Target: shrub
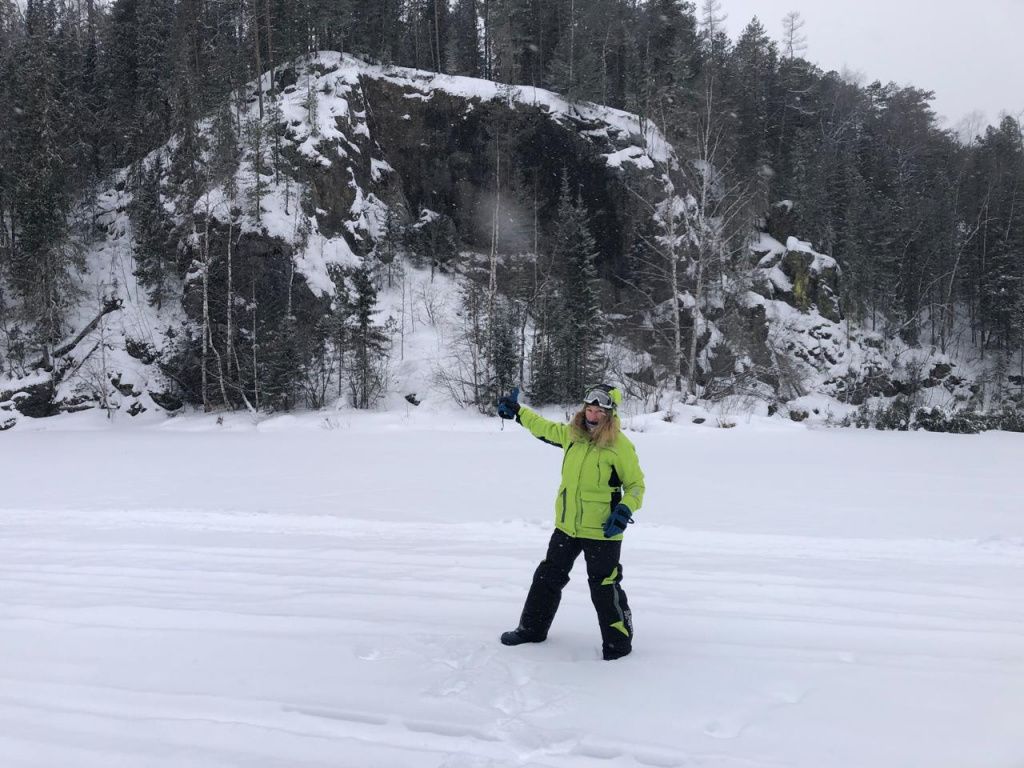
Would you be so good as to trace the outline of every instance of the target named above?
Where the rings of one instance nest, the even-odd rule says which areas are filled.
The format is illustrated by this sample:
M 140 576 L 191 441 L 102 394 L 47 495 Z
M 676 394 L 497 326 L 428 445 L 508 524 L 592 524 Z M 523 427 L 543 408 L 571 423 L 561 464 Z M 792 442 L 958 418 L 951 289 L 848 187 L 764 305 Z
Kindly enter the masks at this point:
M 1024 432 L 1024 413 L 1018 410 L 1006 409 L 998 416 L 998 428 L 1006 431 L 1015 432 Z
M 928 410 L 920 409 L 916 412 L 914 422 L 914 429 L 923 429 L 930 432 L 941 432 L 957 434 L 974 434 L 994 428 L 998 428 L 998 421 L 999 417 L 982 414 L 972 411 L 964 411 L 948 413 L 936 408 Z
M 888 406 L 880 409 L 875 416 L 873 427 L 882 430 L 907 431 L 911 423 L 911 407 L 906 401 L 897 399 Z

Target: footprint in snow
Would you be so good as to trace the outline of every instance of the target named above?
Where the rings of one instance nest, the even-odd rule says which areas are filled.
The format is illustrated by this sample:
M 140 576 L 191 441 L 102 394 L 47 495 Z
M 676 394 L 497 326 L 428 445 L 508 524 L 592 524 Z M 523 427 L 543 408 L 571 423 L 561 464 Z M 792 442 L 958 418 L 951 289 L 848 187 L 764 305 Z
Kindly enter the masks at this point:
M 734 739 L 741 735 L 750 725 L 762 719 L 775 710 L 799 704 L 808 695 L 808 690 L 794 685 L 782 684 L 776 690 L 761 697 L 756 701 L 750 701 L 741 704 L 735 717 L 720 718 L 709 721 L 703 728 L 704 734 L 717 739 Z
M 729 723 L 724 723 L 719 720 L 713 720 L 704 725 L 703 732 L 708 736 L 718 739 L 733 739 L 737 737 L 746 726 L 745 724 Z

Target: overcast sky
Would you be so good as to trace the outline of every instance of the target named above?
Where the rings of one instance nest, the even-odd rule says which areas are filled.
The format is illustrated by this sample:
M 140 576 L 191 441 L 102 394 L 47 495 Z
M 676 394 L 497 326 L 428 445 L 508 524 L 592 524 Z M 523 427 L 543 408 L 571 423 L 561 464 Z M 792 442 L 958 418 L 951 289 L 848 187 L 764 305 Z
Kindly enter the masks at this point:
M 933 107 L 949 127 L 956 127 L 968 113 L 978 109 L 988 122 L 996 122 L 1002 110 L 1015 115 L 1024 109 L 1024 0 L 806 0 L 721 0 L 729 35 L 734 40 L 755 14 L 775 40 L 782 38 L 782 18 L 790 11 L 798 11 L 806 23 L 803 30 L 808 42 L 804 56 L 827 71 L 848 69 L 864 74 L 866 83 L 878 79 L 935 91 Z

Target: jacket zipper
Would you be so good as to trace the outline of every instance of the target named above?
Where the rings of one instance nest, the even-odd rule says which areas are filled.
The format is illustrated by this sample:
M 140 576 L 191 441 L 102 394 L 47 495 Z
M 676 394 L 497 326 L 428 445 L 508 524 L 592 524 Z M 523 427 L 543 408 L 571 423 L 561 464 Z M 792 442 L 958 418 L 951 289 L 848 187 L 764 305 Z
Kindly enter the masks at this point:
M 561 521 L 563 525 L 565 523 L 566 511 L 566 499 L 567 489 L 563 488 L 562 494 L 562 508 Z
M 580 465 L 578 473 L 576 495 L 577 499 L 576 528 L 577 536 L 582 525 L 583 508 L 582 504 L 581 487 L 582 473 L 584 469 L 586 460 L 592 448 L 592 444 L 588 443 L 586 451 Z

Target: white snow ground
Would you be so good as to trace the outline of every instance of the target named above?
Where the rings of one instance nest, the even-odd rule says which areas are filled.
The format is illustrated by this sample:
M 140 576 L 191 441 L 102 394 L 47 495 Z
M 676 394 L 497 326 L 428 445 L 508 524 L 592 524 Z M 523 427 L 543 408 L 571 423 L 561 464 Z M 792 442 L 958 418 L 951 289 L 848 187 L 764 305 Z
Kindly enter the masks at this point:
M 243 418 L 185 417 L 128 428 L 88 413 L 21 426 L 0 438 L 0 758 L 3 767 L 273 767 L 431 768 L 684 766 L 688 768 L 1020 768 L 1024 763 L 1024 479 L 1020 470 L 1024 437 L 1000 433 L 968 436 L 817 430 L 766 420 L 728 430 L 637 420 L 636 444 L 648 478 L 647 504 L 625 538 L 624 571 L 637 631 L 634 655 L 612 663 L 600 661 L 597 628 L 579 563 L 547 644 L 512 649 L 499 646 L 498 634 L 514 625 L 533 569 L 544 550 L 560 455 L 517 428 L 463 415 L 425 414 L 283 416 L 254 426 Z

